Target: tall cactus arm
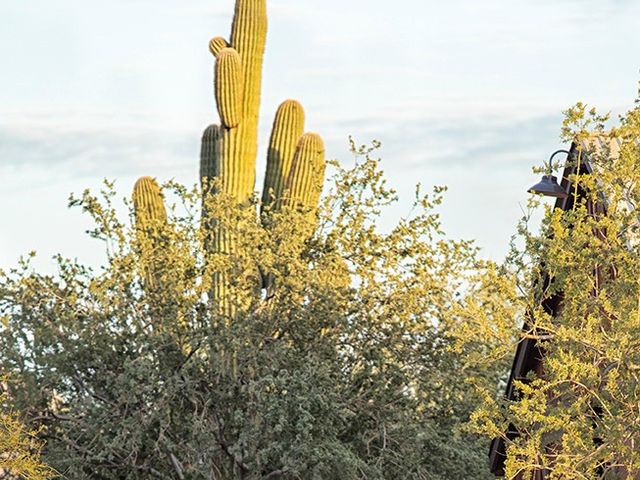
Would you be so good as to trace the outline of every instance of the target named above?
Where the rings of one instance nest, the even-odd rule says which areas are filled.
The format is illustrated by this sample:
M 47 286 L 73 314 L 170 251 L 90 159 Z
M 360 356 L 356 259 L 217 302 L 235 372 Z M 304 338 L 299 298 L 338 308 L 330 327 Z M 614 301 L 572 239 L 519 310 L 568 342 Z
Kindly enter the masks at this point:
M 241 58 L 244 75 L 244 96 L 247 101 L 244 109 L 245 117 L 250 121 L 255 121 L 257 125 L 260 98 L 262 67 L 262 63 L 266 39 L 267 23 L 266 0 L 237 0 L 236 3 L 231 35 L 231 45 L 237 51 Z
M 313 209 L 317 207 L 321 193 L 325 167 L 325 152 L 323 140 L 318 134 L 309 132 L 303 135 L 298 142 L 292 163 L 291 169 L 285 183 L 285 204 L 293 206 L 299 206 L 305 209 Z
M 297 143 L 304 130 L 304 110 L 300 103 L 294 100 L 285 100 L 278 108 L 274 120 L 268 148 L 266 171 L 262 193 L 262 210 L 271 205 L 272 209 L 277 211 L 280 207 L 285 181 L 289 174 L 291 167 Z
M 218 52 L 214 75 L 214 88 L 217 107 L 223 125 L 227 128 L 235 128 L 242 121 L 243 109 L 243 92 L 242 87 L 243 79 L 243 75 L 240 57 L 236 51 L 232 48 L 225 48 Z
M 145 292 L 149 294 L 156 291 L 156 287 L 160 285 L 161 272 L 163 268 L 162 254 L 160 252 L 163 245 L 161 234 L 167 223 L 166 212 L 161 191 L 156 181 L 151 177 L 145 176 L 138 179 L 134 186 L 132 197 L 133 201 L 136 224 L 136 237 L 140 247 L 141 273 L 144 279 Z
M 208 180 L 219 175 L 219 150 L 220 144 L 221 130 L 219 126 L 215 124 L 211 124 L 205 129 L 202 135 L 200 158 L 200 175 L 201 181 L 204 177 Z
M 230 46 L 228 42 L 222 37 L 217 36 L 212 38 L 209 42 L 209 49 L 213 56 L 216 58 L 221 50 Z
M 158 226 L 167 221 L 166 212 L 161 191 L 155 179 L 148 176 L 143 176 L 136 181 L 133 191 L 133 201 L 136 220 L 136 225 L 138 229 L 145 229 L 154 226 Z
M 200 157 L 200 178 L 203 195 L 203 200 L 211 191 L 213 180 L 220 175 L 220 151 L 222 131 L 218 125 L 212 124 L 205 129 L 202 135 Z

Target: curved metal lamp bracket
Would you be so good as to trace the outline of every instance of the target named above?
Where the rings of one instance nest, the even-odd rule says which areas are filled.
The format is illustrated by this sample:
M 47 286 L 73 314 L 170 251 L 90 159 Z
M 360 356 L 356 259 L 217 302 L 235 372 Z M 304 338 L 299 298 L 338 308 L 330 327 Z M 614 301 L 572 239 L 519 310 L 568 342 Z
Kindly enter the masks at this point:
M 542 180 L 528 189 L 529 192 L 557 198 L 566 198 L 568 195 L 564 189 L 558 184 L 557 179 L 553 174 L 553 168 L 552 159 L 559 153 L 565 153 L 569 155 L 569 151 L 561 149 L 552 153 L 547 163 L 548 174 L 543 175 Z

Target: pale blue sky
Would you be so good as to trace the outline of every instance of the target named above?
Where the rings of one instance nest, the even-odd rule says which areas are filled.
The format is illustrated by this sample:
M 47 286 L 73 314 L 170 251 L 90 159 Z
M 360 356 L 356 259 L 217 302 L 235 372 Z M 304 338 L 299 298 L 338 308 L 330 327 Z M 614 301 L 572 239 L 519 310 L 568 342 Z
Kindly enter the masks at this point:
M 382 158 L 391 183 L 409 200 L 416 182 L 450 186 L 443 213 L 446 229 L 453 237 L 476 238 L 486 257 L 501 259 L 527 197 L 526 188 L 538 179 L 530 170 L 559 145 L 558 135 L 562 110 L 579 100 L 616 113 L 632 105 L 637 90 L 640 38 L 640 1 L 608 0 L 340 0 L 268 0 L 269 30 L 265 59 L 258 177 L 264 168 L 264 149 L 275 108 L 284 98 L 298 98 L 307 110 L 307 127 L 325 136 L 329 156 L 348 162 L 347 137 L 352 134 L 360 143 L 375 138 L 383 141 Z M 0 57 L 2 61 L 0 80 L 0 201 L 1 208 L 0 267 L 12 265 L 21 253 L 37 249 L 44 269 L 56 251 L 92 264 L 100 263 L 102 246 L 82 233 L 89 226 L 79 211 L 65 209 L 67 194 L 97 187 L 103 177 L 116 178 L 121 196 L 127 196 L 136 177 L 146 174 L 191 184 L 196 181 L 200 132 L 217 118 L 211 90 L 213 60 L 206 47 L 210 36 L 228 36 L 234 0 L 109 0 L 0 0 Z M 386 219 L 406 213 L 403 205 Z

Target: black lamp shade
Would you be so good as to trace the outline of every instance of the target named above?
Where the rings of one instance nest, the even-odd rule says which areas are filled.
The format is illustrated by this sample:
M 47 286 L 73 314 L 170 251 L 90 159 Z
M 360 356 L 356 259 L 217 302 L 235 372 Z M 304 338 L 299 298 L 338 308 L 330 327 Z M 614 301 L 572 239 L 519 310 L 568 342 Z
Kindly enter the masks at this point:
M 543 175 L 542 180 L 533 186 L 528 190 L 530 193 L 534 193 L 557 198 L 566 198 L 568 195 L 564 189 L 557 183 L 557 178 L 552 175 Z

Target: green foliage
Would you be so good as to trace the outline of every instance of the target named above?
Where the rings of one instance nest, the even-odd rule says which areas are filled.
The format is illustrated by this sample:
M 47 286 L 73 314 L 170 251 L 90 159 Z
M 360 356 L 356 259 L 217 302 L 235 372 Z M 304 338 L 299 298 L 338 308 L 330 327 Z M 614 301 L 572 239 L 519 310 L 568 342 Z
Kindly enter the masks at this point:
M 473 287 L 485 300 L 479 306 L 475 295 L 469 295 L 460 309 L 459 347 L 470 353 L 470 361 L 487 360 L 491 363 L 514 354 L 515 346 L 510 340 L 536 339 L 544 350 L 543 374 L 517 381 L 518 397 L 515 401 L 496 401 L 490 386 L 481 390 L 485 399 L 473 416 L 474 430 L 489 436 L 504 436 L 508 423 L 513 423 L 521 434 L 514 440 L 506 438 L 507 450 L 506 479 L 520 474 L 527 478 L 537 469 L 547 469 L 551 479 L 635 479 L 640 475 L 640 411 L 640 254 L 638 210 L 640 199 L 640 106 L 620 117 L 618 126 L 607 132 L 604 127 L 609 118 L 578 104 L 566 112 L 562 136 L 577 145 L 576 164 L 587 156 L 595 171 L 588 175 L 584 169 L 571 177 L 573 207 L 566 211 L 545 206 L 544 222 L 539 232 L 530 231 L 527 217 L 522 223 L 508 263 L 501 277 L 488 281 L 479 278 Z M 552 317 L 543 305 L 556 295 L 561 295 L 561 309 Z M 540 201 L 532 199 L 531 208 L 541 208 Z M 523 331 L 518 330 L 525 317 L 527 321 Z
M 336 174 L 316 216 L 290 204 L 271 214 L 269 229 L 256 222 L 255 209 L 238 208 L 236 197 L 219 192 L 204 206 L 237 247 L 231 256 L 206 249 L 209 233 L 201 219 L 202 193 L 169 183 L 165 188 L 178 203 L 167 209 L 168 221 L 156 224 L 165 247 L 150 252 L 154 242 L 140 242 L 133 211 L 129 222 L 121 221 L 112 209 L 113 190 L 108 184 L 100 201 L 88 192 L 71 203 L 82 207 L 97 223 L 92 235 L 106 241 L 109 263 L 98 273 L 59 257 L 57 275 L 47 276 L 33 272 L 26 261 L 0 278 L 0 315 L 6 320 L 0 330 L 0 361 L 21 384 L 10 395 L 15 406 L 42 425 L 41 438 L 47 440 L 45 459 L 69 478 L 78 479 L 303 479 L 490 479 L 486 467 L 486 444 L 459 430 L 472 410 L 471 387 L 463 380 L 470 375 L 489 375 L 485 372 L 467 370 L 450 350 L 449 322 L 476 265 L 476 248 L 469 242 L 448 240 L 441 230 L 437 208 L 442 199 L 442 187 L 427 196 L 417 192 L 413 212 L 385 233 L 376 226 L 383 210 L 396 208 L 396 194 L 388 188 L 370 149 L 353 147 L 358 162 L 352 170 L 334 164 Z M 232 316 L 208 306 L 214 271 L 232 279 L 227 289 L 236 306 Z M 273 275 L 275 287 L 255 294 L 259 266 Z M 155 289 L 146 288 L 146 258 L 156 258 Z
M 18 478 L 29 480 L 46 480 L 54 477 L 55 473 L 51 468 L 41 462 L 40 455 L 40 443 L 37 439 L 37 431 L 29 428 L 22 423 L 17 414 L 6 407 L 6 394 L 1 394 L 0 400 L 0 478 Z M 2 384 L 8 385 L 5 378 Z

